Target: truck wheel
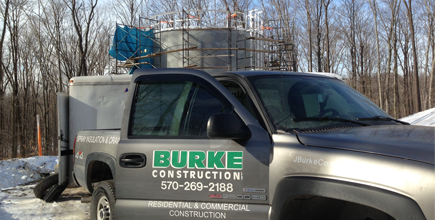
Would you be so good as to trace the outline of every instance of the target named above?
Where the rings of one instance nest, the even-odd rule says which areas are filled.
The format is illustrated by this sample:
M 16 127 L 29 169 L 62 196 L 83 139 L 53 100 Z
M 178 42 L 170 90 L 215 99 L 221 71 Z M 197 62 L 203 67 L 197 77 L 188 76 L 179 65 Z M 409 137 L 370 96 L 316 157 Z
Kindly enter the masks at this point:
M 50 190 L 44 197 L 44 201 L 50 203 L 51 203 L 57 200 L 62 193 L 66 188 L 67 184 L 57 185 L 57 183 L 54 187 L 50 188 Z
M 115 194 L 115 189 L 113 180 L 109 180 L 107 181 L 103 181 L 98 184 L 92 195 L 91 208 L 90 207 L 91 220 L 115 220 L 115 201 L 116 203 Z
M 33 191 L 36 198 L 43 199 L 45 199 L 44 198 L 50 190 L 51 188 L 52 187 L 58 184 L 58 178 L 59 178 L 57 173 L 52 175 L 51 175 L 46 178 L 36 185 L 36 186 Z

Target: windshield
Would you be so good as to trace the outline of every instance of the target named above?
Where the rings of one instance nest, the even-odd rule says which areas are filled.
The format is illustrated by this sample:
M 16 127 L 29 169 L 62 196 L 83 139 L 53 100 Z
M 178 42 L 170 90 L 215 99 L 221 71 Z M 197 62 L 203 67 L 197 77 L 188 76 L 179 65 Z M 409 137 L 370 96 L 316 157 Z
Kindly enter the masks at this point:
M 314 118 L 321 118 L 325 119 L 334 118 L 344 119 L 356 121 L 360 118 L 369 118 L 377 116 L 387 117 L 391 117 L 368 99 L 338 79 L 304 76 L 293 76 L 285 75 L 283 76 L 259 76 L 251 77 L 250 80 L 261 100 L 276 129 L 287 131 L 294 129 L 302 129 L 320 127 L 346 123 L 345 120 L 308 120 Z

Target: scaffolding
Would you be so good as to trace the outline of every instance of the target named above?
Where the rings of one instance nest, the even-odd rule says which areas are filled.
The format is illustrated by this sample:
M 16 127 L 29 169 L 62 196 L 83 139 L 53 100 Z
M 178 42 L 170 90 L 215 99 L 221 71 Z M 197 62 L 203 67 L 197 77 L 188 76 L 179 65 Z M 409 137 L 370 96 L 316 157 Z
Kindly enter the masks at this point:
M 296 63 L 293 39 L 293 28 L 286 26 L 279 20 L 264 21 L 261 17 L 262 11 L 258 10 L 251 10 L 247 12 L 237 12 L 221 10 L 181 10 L 183 11 L 165 13 L 149 18 L 140 18 L 140 25 L 134 28 L 146 31 L 152 30 L 153 34 L 144 38 L 153 41 L 152 52 L 141 55 L 144 51 L 139 50 L 132 56 L 123 61 L 116 61 L 117 73 L 122 72 L 117 68 L 124 68 L 139 67 L 144 64 L 150 65 L 154 68 L 171 67 L 225 71 L 250 70 L 267 70 L 296 71 Z M 143 61 L 151 57 L 151 61 Z

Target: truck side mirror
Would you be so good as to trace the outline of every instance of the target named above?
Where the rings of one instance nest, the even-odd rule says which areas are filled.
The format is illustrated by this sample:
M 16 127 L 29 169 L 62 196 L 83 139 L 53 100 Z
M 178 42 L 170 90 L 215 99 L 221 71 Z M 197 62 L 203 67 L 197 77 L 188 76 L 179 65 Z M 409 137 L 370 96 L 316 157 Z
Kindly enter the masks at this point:
M 227 113 L 220 113 L 211 116 L 208 121 L 207 128 L 207 137 L 215 139 L 223 139 L 244 140 L 251 138 L 251 133 L 249 129 L 236 115 Z

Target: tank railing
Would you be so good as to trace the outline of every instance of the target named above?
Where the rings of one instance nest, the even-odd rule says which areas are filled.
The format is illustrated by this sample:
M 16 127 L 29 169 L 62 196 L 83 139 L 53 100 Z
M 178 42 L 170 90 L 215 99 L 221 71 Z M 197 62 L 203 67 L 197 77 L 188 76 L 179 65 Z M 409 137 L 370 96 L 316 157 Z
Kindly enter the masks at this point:
M 247 12 L 243 12 L 220 10 L 191 10 L 170 12 L 154 16 L 148 19 L 149 23 L 144 26 L 145 30 L 154 29 L 156 32 L 185 29 L 209 29 L 213 28 L 220 29 L 231 28 L 241 30 L 245 30 L 251 32 L 251 35 L 263 35 L 264 30 L 263 21 L 260 16 L 262 11 L 255 9 Z M 187 13 L 187 16 L 183 15 L 183 13 Z

